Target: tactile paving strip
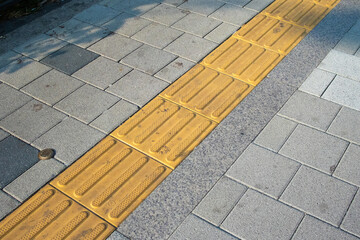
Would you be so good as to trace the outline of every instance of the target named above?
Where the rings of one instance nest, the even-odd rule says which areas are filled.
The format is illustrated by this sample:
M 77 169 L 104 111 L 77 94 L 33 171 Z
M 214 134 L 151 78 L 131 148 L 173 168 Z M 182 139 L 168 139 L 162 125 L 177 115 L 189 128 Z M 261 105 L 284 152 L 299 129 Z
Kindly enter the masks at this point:
M 103 140 L 50 183 L 52 185 L 73 199 L 79 202 L 109 222 L 116 226 L 128 216 L 152 191 L 171 171 L 170 169 L 145 155 L 117 140 L 109 136 Z
M 28 239 L 71 239 L 75 240 L 82 239 L 104 239 L 113 232 L 115 228 L 65 195 L 47 184 L 33 196 L 0 223 L 0 239 L 10 239 L 8 240 L 21 239 L 23 240 Z
M 314 0 L 314 2 L 316 2 L 318 4 L 331 8 L 335 7 L 341 0 Z

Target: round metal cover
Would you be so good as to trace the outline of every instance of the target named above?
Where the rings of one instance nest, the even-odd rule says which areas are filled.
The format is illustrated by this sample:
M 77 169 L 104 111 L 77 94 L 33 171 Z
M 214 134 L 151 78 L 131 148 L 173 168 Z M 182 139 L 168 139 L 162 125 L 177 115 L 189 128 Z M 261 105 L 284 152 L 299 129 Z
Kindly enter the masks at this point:
M 38 156 L 39 160 L 47 160 L 53 157 L 55 153 L 56 152 L 52 149 L 48 148 L 49 149 L 44 149 L 40 151 L 39 150 Z

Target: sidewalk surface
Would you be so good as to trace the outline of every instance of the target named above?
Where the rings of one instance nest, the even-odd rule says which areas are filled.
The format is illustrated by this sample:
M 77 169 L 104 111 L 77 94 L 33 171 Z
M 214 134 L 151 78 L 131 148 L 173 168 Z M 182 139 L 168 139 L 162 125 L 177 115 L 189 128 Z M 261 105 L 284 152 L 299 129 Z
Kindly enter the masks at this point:
M 342 0 L 302 41 L 297 44 L 261 82 L 250 86 L 255 88 L 221 121 L 217 121 L 214 129 L 177 167 L 167 166 L 165 177 L 155 181 L 163 180 L 141 204 L 118 226 L 112 222 L 95 236 L 102 238 L 112 232 L 111 224 L 117 228 L 108 239 L 360 239 L 360 2 L 355 0 Z M 4 218 L 87 152 L 140 109 L 139 113 L 148 111 L 146 104 L 200 62 L 241 27 L 274 1 L 272 0 L 107 0 L 91 1 L 92 5 L 59 22 L 56 27 L 51 24 L 39 34 L 21 39 L 20 29 L 9 34 L 9 39 L 0 39 L 2 47 L 9 41 L 10 48 L 0 54 L 0 220 Z M 56 155 L 51 160 L 38 160 L 38 151 L 46 148 L 56 149 Z M 93 215 L 98 226 L 109 219 Z M 9 230 L 0 224 L 0 235 Z M 70 207 L 82 209 L 81 204 L 73 203 Z M 50 14 L 66 10 L 66 5 Z M 41 229 L 47 226 L 45 222 L 38 223 Z M 298 0 L 278 0 L 284 3 Z M 18 36 L 17 45 L 11 43 Z M 90 186 L 104 177 L 98 177 Z M 317 1 L 323 4 L 333 1 Z M 46 14 L 41 21 L 46 21 Z M 81 168 L 80 163 L 74 167 Z

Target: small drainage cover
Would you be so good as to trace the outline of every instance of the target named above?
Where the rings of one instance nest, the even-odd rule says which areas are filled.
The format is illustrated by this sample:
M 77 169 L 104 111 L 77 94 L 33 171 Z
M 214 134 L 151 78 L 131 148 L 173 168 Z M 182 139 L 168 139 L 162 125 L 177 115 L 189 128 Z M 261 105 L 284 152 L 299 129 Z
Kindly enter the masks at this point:
M 49 149 L 44 149 L 39 152 L 38 155 L 39 160 L 47 160 L 51 158 L 55 155 L 55 151 L 53 149 L 47 148 Z

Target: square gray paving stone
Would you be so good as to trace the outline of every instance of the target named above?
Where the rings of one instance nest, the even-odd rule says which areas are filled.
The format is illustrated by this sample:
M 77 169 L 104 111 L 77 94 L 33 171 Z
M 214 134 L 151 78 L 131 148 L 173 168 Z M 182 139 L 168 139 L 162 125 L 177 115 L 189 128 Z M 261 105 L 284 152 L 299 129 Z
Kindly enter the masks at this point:
M 136 105 L 130 103 L 124 100 L 120 100 L 119 102 L 106 111 L 92 122 L 91 122 L 90 126 L 91 126 L 100 130 L 106 133 L 109 133 L 125 121 L 139 109 Z
M 153 8 L 159 4 L 158 1 L 150 0 L 128 0 L 122 1 L 106 0 L 102 2 L 101 3 L 101 4 L 115 9 L 118 10 L 127 12 L 134 15 L 140 15 L 148 11 Z
M 31 143 L 40 136 L 47 131 L 63 120 L 67 116 L 62 113 L 36 100 L 32 100 L 22 107 L 0 121 L 0 126 L 4 129 L 26 142 Z
M 188 0 L 179 6 L 179 8 L 204 15 L 207 16 L 209 15 L 221 7 L 224 3 L 219 1 L 213 0 Z
M 7 83 L 15 88 L 19 89 L 32 81 L 52 69 L 40 63 L 32 60 L 26 57 L 22 57 L 14 61 L 0 70 L 0 80 Z
M 247 22 L 257 14 L 257 12 L 252 10 L 247 9 L 235 6 L 231 4 L 226 4 L 209 16 L 209 17 L 217 19 L 222 21 L 225 22 L 239 26 L 241 26 Z
M 195 65 L 193 62 L 186 60 L 182 58 L 177 58 L 172 62 L 168 65 L 155 74 L 155 77 L 157 77 L 161 79 L 170 83 L 174 82 L 176 80 L 189 70 L 191 68 Z
M 335 47 L 334 49 L 341 52 L 345 52 L 343 53 L 354 55 L 360 47 L 360 35 L 351 34 L 347 33 L 338 43 Z
M 222 177 L 207 194 L 197 206 L 193 211 L 193 213 L 208 221 L 214 225 L 219 226 L 225 218 L 230 212 L 234 207 L 241 197 L 245 192 L 247 188 L 244 186 L 232 180 L 227 177 Z
M 266 7 L 271 4 L 274 0 L 252 0 L 251 2 L 246 5 L 245 4 L 245 8 L 251 9 L 257 11 L 261 11 Z
M 31 39 L 22 45 L 18 46 L 19 47 L 14 48 L 15 51 L 38 61 L 68 44 L 68 43 L 47 35 L 43 34 L 41 34 Z
M 143 71 L 149 74 L 153 75 L 176 58 L 176 56 L 172 54 L 156 48 L 147 45 L 143 45 L 121 60 L 120 62 L 130 66 Z
M 7 194 L 0 190 L 0 220 L 15 209 L 17 207 L 21 204 L 13 198 Z
M 195 216 L 190 214 L 184 221 L 176 230 L 170 237 L 169 240 L 193 239 L 202 240 L 216 239 L 229 240 L 235 240 L 236 238 L 218 228 Z
M 183 3 L 187 1 L 188 0 L 164 0 L 161 2 L 175 6 L 178 6 Z
M 50 159 L 48 160 L 43 160 L 38 162 L 33 166 L 5 187 L 4 190 L 6 192 L 21 202 L 23 202 L 34 193 L 53 178 L 60 172 L 65 168 L 65 165 L 54 159 Z
M 111 8 L 96 4 L 75 15 L 74 18 L 93 25 L 100 26 L 120 14 L 121 13 Z
M 87 50 L 86 50 L 74 45 L 68 45 L 64 47 L 53 53 L 40 61 L 52 67 L 69 75 L 73 74 L 73 73 L 98 57 L 99 55 Z
M 1 189 L 10 183 L 20 175 L 31 167 L 38 162 L 38 150 L 22 141 L 12 136 L 10 136 L 0 142 L 0 153 L 1 151 L 0 158 L 1 165 L 0 172 L 0 187 Z
M 179 20 L 180 19 L 186 16 L 185 12 L 175 7 L 165 4 L 161 4 L 150 10 L 141 16 L 141 17 L 163 24 L 169 26 L 173 24 Z
M 70 19 L 70 20 L 55 28 L 47 32 L 48 35 L 53 36 L 60 39 L 84 48 L 88 47 L 94 43 L 105 37 L 110 33 L 108 30 L 91 25 L 83 22 L 76 19 Z
M 217 44 L 202 38 L 201 38 L 185 33 L 165 48 L 164 50 L 175 54 L 189 60 L 196 62 L 198 62 L 210 52 L 215 48 L 217 47 Z
M 348 145 L 348 142 L 327 134 L 311 128 L 302 125 L 298 125 L 292 134 L 281 149 L 280 149 L 279 153 L 285 156 L 310 166 L 315 168 L 326 173 L 332 173 L 334 169 L 337 165 L 345 151 Z
M 11 50 L 1 55 L 0 56 L 0 68 L 1 68 L 14 61 L 20 58 L 22 55 L 15 52 Z
M 72 77 L 65 74 L 54 69 L 43 75 L 21 89 L 24 92 L 39 100 L 44 102 L 50 105 L 53 105 L 78 88 L 84 84 L 84 83 Z
M 360 237 L 360 220 L 359 222 L 360 216 L 360 192 L 359 190 L 351 204 L 349 209 L 344 219 L 342 225 L 341 223 L 341 228 L 359 237 Z
M 360 187 L 360 163 L 359 159 L 360 153 L 360 146 L 353 144 L 351 144 L 345 153 L 334 173 L 334 177 L 335 176 L 348 182 L 358 186 Z
M 319 69 L 316 68 L 309 76 L 305 81 L 300 87 L 299 90 L 303 91 L 304 92 L 320 97 L 329 85 L 336 75 L 332 73 Z
M 82 155 L 92 147 L 100 140 L 106 135 L 97 130 L 78 121 L 71 118 L 67 118 L 59 124 L 43 135 L 35 141 L 34 141 L 33 145 L 40 149 L 51 148 L 55 149 L 56 153 L 55 158 L 58 159 L 66 165 L 68 166 L 71 164 Z
M 328 128 L 335 117 L 340 110 L 341 106 L 325 100 L 303 92 L 297 91 L 293 95 L 287 102 L 279 112 L 279 115 L 289 118 L 296 121 L 313 127 L 324 131 Z
M 297 125 L 295 122 L 286 119 L 276 115 L 267 125 L 257 137 L 254 141 L 257 144 L 264 147 L 274 151 L 277 153 L 286 141 Z
M 1 119 L 5 117 L 28 102 L 32 99 L 28 96 L 4 84 L 0 84 L 0 119 Z
M 235 207 L 234 209 L 225 220 L 221 226 L 224 230 L 229 232 L 242 239 L 264 239 L 262 240 L 269 239 L 269 240 L 276 239 L 290 239 L 294 231 L 295 231 L 304 214 L 300 212 L 264 195 L 252 190 L 248 190 Z
M 184 33 L 182 32 L 165 26 L 161 24 L 156 23 L 152 23 L 141 30 L 135 34 L 132 38 L 136 39 L 137 40 L 159 48 L 163 48 L 165 47 L 181 35 Z
M 193 13 L 191 13 L 186 16 L 174 24 L 172 27 L 182 31 L 190 33 L 200 37 L 204 37 L 204 36 L 222 23 L 221 21 L 220 21 L 197 14 Z
M 167 83 L 156 78 L 136 70 L 133 71 L 126 75 L 106 90 L 107 91 L 127 100 L 141 107 L 153 98 L 158 95 L 158 93 L 165 89 L 168 85 Z
M 296 232 L 293 238 L 291 239 L 296 240 L 337 240 L 339 239 L 344 240 L 357 240 L 359 239 L 341 230 L 319 220 L 309 215 L 306 215 Z
M 115 82 L 123 76 L 132 70 L 132 69 L 124 65 L 120 64 L 116 62 L 103 57 L 99 57 L 83 67 L 73 74 L 72 76 L 76 77 L 82 80 L 103 90 Z
M 217 43 L 221 43 L 229 37 L 239 29 L 239 27 L 231 24 L 225 23 L 223 23 L 220 25 L 204 37 L 207 39 L 213 41 Z
M 239 6 L 243 7 L 245 5 L 251 1 L 252 0 L 219 0 L 226 3 L 228 3 Z
M 9 134 L 1 129 L 0 130 L 0 141 L 1 141 L 7 137 L 8 135 L 9 137 Z
M 142 45 L 143 44 L 135 40 L 122 36 L 118 34 L 114 33 L 114 34 L 108 36 L 96 43 L 87 49 L 116 61 L 118 61 Z
M 119 232 L 118 231 L 114 231 L 107 239 L 108 240 L 128 240 L 128 238 L 123 235 Z
M 87 124 L 89 123 L 108 109 L 117 102 L 119 98 L 96 88 L 86 84 L 78 89 L 56 104 L 54 107 L 62 111 Z
M 356 187 L 339 180 L 335 178 L 305 166 L 302 166 L 280 198 L 280 200 L 292 206 L 300 209 L 305 212 L 323 220 L 335 226 L 339 226 L 356 192 Z

